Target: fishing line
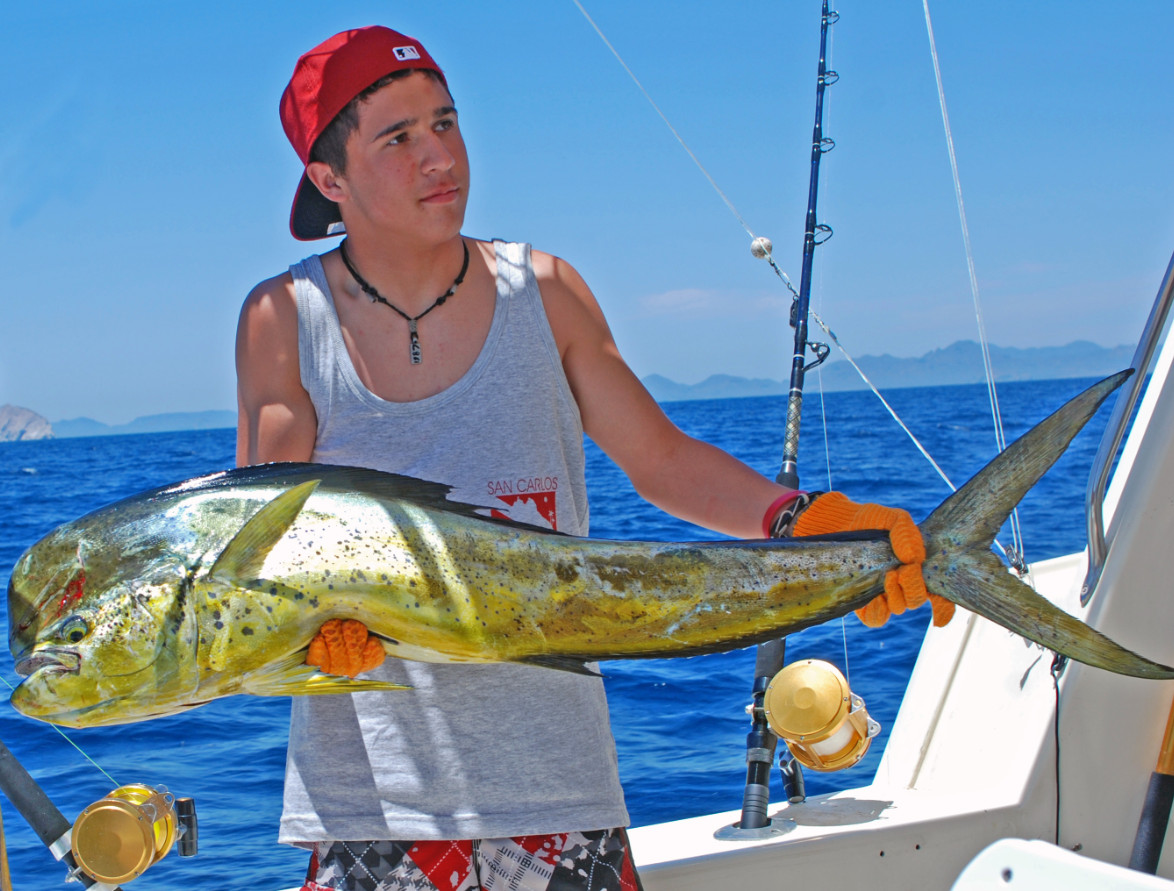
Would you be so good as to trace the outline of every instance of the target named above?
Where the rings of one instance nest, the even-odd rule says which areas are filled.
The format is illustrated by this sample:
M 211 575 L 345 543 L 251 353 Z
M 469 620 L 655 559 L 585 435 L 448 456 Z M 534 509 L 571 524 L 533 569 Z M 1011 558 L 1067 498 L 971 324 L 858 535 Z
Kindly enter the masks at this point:
M 946 484 L 953 493 L 958 490 L 945 472 L 925 448 L 917 437 L 904 422 L 842 345 L 835 334 L 819 315 L 813 309 L 810 314 L 825 333 L 841 351 L 845 358 L 856 370 L 861 378 L 865 382 L 893 419 L 901 428 Z M 994 547 L 1014 564 L 1016 552 L 1021 555 L 1021 551 L 1009 553 L 1005 547 L 996 538 L 993 542 Z
M 100 765 L 62 730 L 56 725 L 50 724 L 49 726 L 58 733 L 101 773 L 117 788 L 121 785 Z M 8 679 L 0 675 L 0 679 L 11 691 L 15 692 L 15 688 Z
M 975 311 L 981 350 L 998 452 L 1004 451 L 1006 445 L 979 293 L 971 242 L 969 233 L 955 151 L 949 119 L 928 0 L 922 0 L 934 72 L 963 239 L 972 298 Z M 1017 558 L 1013 559 L 1018 569 L 1023 561 L 1023 546 L 1017 508 L 1011 514 L 1013 548 Z
M 823 363 L 815 366 L 818 382 L 825 460 L 827 491 L 834 489 L 828 440 L 827 408 L 822 379 Z M 824 276 L 826 268 L 825 252 L 818 253 L 818 276 L 817 299 L 822 309 L 824 300 Z M 835 165 L 829 170 L 821 169 L 823 206 L 828 207 Z M 830 120 L 834 103 L 835 90 L 824 96 L 823 113 L 827 131 L 833 129 Z M 835 29 L 828 28 L 827 33 L 828 46 L 825 58 L 828 67 L 833 67 Z
M 691 159 L 752 240 L 753 244 L 764 251 L 764 256 L 779 277 L 794 296 L 798 295 L 787 274 L 774 261 L 769 240 L 757 237 L 745 219 L 688 145 L 647 90 L 579 0 L 571 0 L 629 76 L 640 91 Z
M 571 0 L 582 14 L 646 98 L 714 189 L 734 215 L 742 227 L 753 239 L 752 252 L 768 261 L 773 270 L 795 298 L 799 296 L 788 275 L 775 262 L 772 255 L 772 246 L 768 238 L 757 237 L 728 197 L 720 188 L 618 52 L 586 10 L 579 0 Z M 812 315 L 833 341 L 861 378 L 881 401 L 894 419 L 953 491 L 954 486 L 917 438 L 891 407 L 815 311 Z M 825 413 L 824 420 L 825 455 L 827 442 Z M 831 487 L 830 464 L 828 459 L 829 488 Z
M 826 491 L 834 491 L 830 452 L 827 407 L 822 378 L 823 363 L 816 366 L 822 434 L 825 459 Z M 848 619 L 846 615 L 840 617 L 842 649 L 843 653 L 844 675 L 850 686 L 852 681 L 848 635 Z M 818 255 L 818 275 L 817 300 L 822 310 L 825 295 L 824 282 L 826 267 L 826 254 L 822 250 Z M 823 207 L 829 207 L 835 167 L 821 170 Z M 823 102 L 823 118 L 826 131 L 834 131 L 831 121 L 835 90 L 825 95 Z M 835 29 L 828 28 L 827 33 L 827 49 L 825 57 L 826 66 L 833 69 Z M 809 309 L 810 314 L 819 315 Z
M 630 77 L 650 104 L 714 189 L 737 219 L 745 231 L 754 239 L 755 235 L 741 215 L 681 136 L 615 48 L 578 0 L 572 0 L 582 14 Z
M 951 490 L 956 492 L 956 488 L 945 472 L 929 453 L 911 430 L 904 422 L 843 346 L 836 335 L 814 309 L 811 313 L 813 318 L 837 347 L 867 385 L 884 406 L 894 420 L 907 435 Z
M 571 0 L 629 76 L 752 240 L 752 252 L 754 256 L 766 259 L 776 275 L 796 299 L 798 294 L 789 277 L 774 261 L 770 239 L 756 236 L 744 218 L 697 157 L 613 45 L 587 11 L 580 0 Z M 973 293 L 978 317 L 987 382 L 995 416 L 996 436 L 1001 451 L 1005 447 L 987 346 L 979 301 L 968 230 L 962 205 L 960 184 L 941 80 L 928 9 L 928 0 L 923 0 L 938 86 L 939 98 L 946 126 L 948 148 L 955 182 L 955 189 L 961 215 Z M 816 311 L 809 312 L 897 423 L 952 491 L 957 491 L 955 486 L 912 431 L 903 421 L 851 356 Z M 1021 561 L 1022 547 L 1018 532 L 1018 511 L 1012 511 L 1013 542 L 1012 553 Z M 995 546 L 1014 563 L 1015 559 L 996 539 Z M 827 447 L 826 421 L 824 417 L 825 455 Z M 830 485 L 830 459 L 827 463 Z

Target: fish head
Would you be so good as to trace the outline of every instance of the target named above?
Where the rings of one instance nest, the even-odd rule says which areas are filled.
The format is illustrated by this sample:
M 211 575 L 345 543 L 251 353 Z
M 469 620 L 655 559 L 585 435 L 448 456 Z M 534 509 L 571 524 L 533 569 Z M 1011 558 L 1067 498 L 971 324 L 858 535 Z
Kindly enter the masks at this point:
M 134 528 L 108 530 L 98 537 L 91 518 L 58 528 L 25 552 L 14 567 L 8 588 L 9 642 L 18 672 L 26 678 L 11 696 L 12 705 L 25 715 L 54 723 L 77 727 L 128 722 L 180 710 L 190 701 L 197 683 L 195 622 L 188 595 L 193 571 L 186 559 L 156 536 L 136 535 Z

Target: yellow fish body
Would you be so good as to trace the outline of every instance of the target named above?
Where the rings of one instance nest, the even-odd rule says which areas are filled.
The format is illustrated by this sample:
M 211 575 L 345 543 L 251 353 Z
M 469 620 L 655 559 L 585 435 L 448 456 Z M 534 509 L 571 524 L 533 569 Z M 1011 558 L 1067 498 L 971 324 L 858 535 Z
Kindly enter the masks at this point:
M 176 712 L 230 694 L 282 695 L 388 689 L 388 683 L 323 675 L 303 664 L 308 643 L 324 620 L 358 618 L 380 637 L 390 656 L 438 662 L 518 662 L 579 671 L 595 660 L 684 656 L 748 646 L 843 615 L 877 595 L 896 561 L 884 533 L 856 533 L 778 541 L 664 543 L 580 539 L 479 515 L 477 508 L 448 501 L 446 486 L 369 470 L 313 464 L 275 464 L 216 473 L 130 498 L 64 525 L 33 546 L 17 561 L 9 587 L 10 646 L 24 680 L 11 699 L 25 715 L 72 726 L 124 723 Z M 921 526 L 929 554 L 923 571 L 930 590 L 1076 660 L 1139 677 L 1174 677 L 1174 670 L 1131 653 L 1058 609 L 1010 575 L 989 545 L 1007 515 L 1127 373 L 1093 386 L 1020 439 L 941 505 Z

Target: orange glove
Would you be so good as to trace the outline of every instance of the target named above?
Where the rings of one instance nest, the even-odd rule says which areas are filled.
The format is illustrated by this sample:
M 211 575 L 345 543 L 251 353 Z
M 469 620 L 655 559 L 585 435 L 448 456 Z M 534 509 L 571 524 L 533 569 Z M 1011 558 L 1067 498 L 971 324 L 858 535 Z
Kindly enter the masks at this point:
M 924 543 L 919 529 L 906 511 L 875 504 L 857 504 L 841 493 L 832 491 L 819 495 L 795 520 L 792 533 L 795 537 L 845 531 L 874 530 L 888 530 L 893 552 L 902 565 L 886 573 L 884 584 L 885 593 L 854 612 L 867 627 L 878 627 L 884 624 L 891 614 L 901 614 L 907 609 L 917 608 L 930 599 L 934 626 L 944 626 L 953 616 L 955 605 L 940 596 L 927 592 L 920 568 L 926 556 Z
M 305 664 L 316 667 L 326 673 L 352 677 L 379 666 L 384 661 L 385 655 L 379 640 L 371 635 L 363 622 L 351 619 L 331 619 L 323 624 L 315 637 L 311 641 Z

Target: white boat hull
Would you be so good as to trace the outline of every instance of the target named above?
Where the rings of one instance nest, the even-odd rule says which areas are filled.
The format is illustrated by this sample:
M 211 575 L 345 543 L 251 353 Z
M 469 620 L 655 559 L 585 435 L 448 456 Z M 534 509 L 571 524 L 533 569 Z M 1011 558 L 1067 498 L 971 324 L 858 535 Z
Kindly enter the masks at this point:
M 1058 798 L 1052 654 L 975 615 L 960 613 L 950 625 L 927 634 L 882 760 L 871 785 L 771 810 L 776 836 L 752 841 L 720 841 L 713 834 L 740 818 L 735 812 L 634 829 L 630 836 L 647 891 L 788 886 L 865 887 L 872 889 L 949 888 L 966 865 L 991 843 L 1007 837 L 1046 840 L 1084 857 L 1119 866 L 1128 864 L 1149 778 L 1154 768 L 1174 696 L 1174 682 L 1132 679 L 1071 662 L 1060 678 Z M 1174 351 L 1168 342 L 1161 353 L 1105 503 L 1108 555 L 1097 593 L 1086 610 L 1079 601 L 1088 561 L 1083 553 L 1035 564 L 1031 575 L 1039 592 L 1127 647 L 1164 663 L 1174 660 L 1174 383 L 1169 378 Z M 1159 865 L 1158 876 L 1174 878 L 1174 843 L 1169 834 Z

